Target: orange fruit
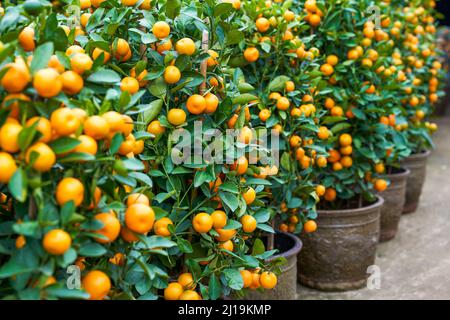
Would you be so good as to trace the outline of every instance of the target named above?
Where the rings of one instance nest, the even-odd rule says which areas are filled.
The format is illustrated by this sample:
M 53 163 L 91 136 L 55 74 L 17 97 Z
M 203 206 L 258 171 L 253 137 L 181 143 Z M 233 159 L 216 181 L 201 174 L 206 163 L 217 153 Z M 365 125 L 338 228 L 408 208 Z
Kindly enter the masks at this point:
M 335 189 L 331 188 L 327 188 L 325 192 L 325 197 L 324 195 L 325 200 L 330 202 L 335 200 L 336 198 L 336 193 Z
M 237 232 L 236 230 L 232 229 L 215 229 L 215 231 L 219 234 L 215 238 L 217 241 L 224 242 L 229 240 L 233 238 Z
M 164 299 L 167 300 L 179 300 L 180 297 L 184 290 L 182 285 L 180 283 L 176 282 L 171 282 L 173 283 L 169 283 L 167 287 L 164 290 Z
M 259 113 L 259 116 L 260 120 L 264 122 L 268 120 L 269 119 L 271 115 L 271 111 L 270 110 L 265 108 L 266 109 L 262 109 Z
M 73 45 L 66 49 L 66 55 L 70 57 L 75 54 L 80 53 L 85 53 L 84 49 L 81 47 L 77 45 Z
M 90 296 L 89 300 L 102 300 L 106 297 L 109 292 L 111 288 L 111 282 L 108 276 L 103 272 L 98 270 L 94 270 L 87 273 L 87 275 L 83 278 L 82 283 L 82 287 Z
M 103 63 L 106 64 L 110 59 L 110 53 L 104 50 L 99 48 L 95 48 L 92 53 L 92 57 L 95 61 L 103 52 Z
M 130 116 L 126 115 L 121 115 L 123 119 L 123 123 L 121 128 L 120 131 L 124 134 L 122 135 L 127 136 L 133 132 L 134 126 L 133 120 Z
M 207 65 L 208 67 L 212 67 L 218 64 L 218 60 L 216 59 L 220 56 L 219 55 L 216 51 L 212 50 L 208 50 L 207 52 L 210 56 L 207 60 Z
M 324 186 L 322 185 L 317 185 L 316 188 L 316 192 L 319 197 L 323 196 L 325 194 L 326 190 Z
M 252 273 L 250 271 L 246 270 L 240 270 L 240 273 L 242 277 L 244 285 L 243 284 L 243 288 L 249 288 L 252 283 Z
M 164 72 L 164 78 L 165 82 L 169 84 L 173 84 L 177 83 L 180 79 L 181 77 L 181 73 L 179 69 L 175 66 L 167 66 Z
M 127 242 L 134 242 L 139 240 L 139 239 L 132 231 L 127 228 L 123 226 L 122 227 L 120 233 L 123 240 Z
M 210 114 L 215 112 L 216 111 L 219 104 L 219 100 L 217 96 L 211 93 L 208 93 L 204 96 L 206 103 L 205 113 Z
M 18 139 L 19 135 L 22 130 L 22 126 L 20 124 L 14 123 L 6 123 L 1 127 L 0 132 L 0 145 L 3 150 L 12 153 L 18 152 L 20 149 L 18 142 Z
M 288 81 L 285 83 L 285 87 L 287 92 L 291 92 L 295 90 L 295 85 L 293 81 Z
M 19 249 L 23 248 L 26 244 L 26 239 L 23 235 L 19 235 L 16 239 L 15 243 L 15 247 L 18 249 Z
M 193 94 L 195 95 L 190 96 L 186 102 L 186 106 L 189 112 L 196 115 L 200 114 L 204 112 L 206 108 L 206 101 L 204 97 L 198 94 Z
M 230 251 L 233 251 L 234 247 L 234 245 L 232 241 L 230 240 L 228 240 L 219 244 L 219 248 Z
M 137 0 L 121 0 L 121 3 L 125 6 L 133 6 L 139 1 Z
M 62 73 L 60 78 L 62 83 L 62 90 L 67 94 L 72 95 L 76 94 L 80 92 L 84 85 L 84 82 L 82 77 L 77 73 L 73 71 L 67 71 Z
M 246 157 L 244 156 L 242 156 L 238 158 L 232 167 L 232 170 L 234 170 L 238 173 L 236 174 L 243 175 L 247 171 L 248 165 L 248 161 Z
M 115 215 L 110 213 L 100 213 L 96 215 L 95 214 L 94 219 L 99 221 L 104 225 L 101 229 L 95 231 L 95 233 L 100 234 L 106 237 L 108 240 L 104 239 L 96 238 L 95 240 L 100 243 L 108 243 L 112 242 L 119 236 L 121 227 L 119 219 L 117 219 Z
M 309 220 L 304 224 L 303 228 L 306 233 L 311 233 L 316 231 L 317 229 L 317 225 L 315 221 L 311 220 Z
M 162 126 L 159 120 L 154 120 L 148 125 L 147 130 L 147 132 L 154 134 L 155 136 L 159 134 L 161 134 L 165 132 L 165 127 Z
M 252 282 L 249 288 L 252 289 L 256 289 L 260 287 L 261 286 L 260 281 L 260 274 L 256 272 L 253 272 L 252 275 Z
M 82 153 L 87 153 L 92 155 L 96 155 L 98 148 L 98 146 L 96 140 L 89 136 L 85 135 L 81 135 L 77 138 L 80 142 L 80 144 L 73 149 L 73 152 Z
M 79 74 L 83 74 L 84 72 L 89 70 L 92 68 L 93 62 L 92 60 L 87 54 L 83 53 L 76 53 L 70 58 L 70 62 L 72 70 Z
M 155 23 L 152 28 L 152 32 L 156 38 L 161 39 L 168 37 L 170 33 L 170 27 L 166 22 L 162 21 L 159 21 Z
M 37 121 L 36 129 L 41 133 L 42 137 L 38 140 L 45 143 L 47 143 L 51 140 L 52 136 L 52 129 L 50 121 L 43 117 L 36 117 L 38 116 L 30 118 L 26 123 L 26 126 L 29 127 L 36 123 Z
M 85 135 L 87 135 L 97 140 L 103 139 L 107 137 L 109 133 L 110 132 L 108 123 L 103 117 L 99 116 L 90 116 L 84 123 L 84 131 Z
M 387 181 L 383 179 L 377 179 L 374 184 L 375 191 L 382 192 L 386 190 L 388 186 Z
M 183 273 L 179 275 L 178 280 L 177 278 L 178 283 L 182 285 L 184 289 L 194 289 L 196 285 L 194 281 L 193 277 L 191 273 Z
M 277 282 L 277 277 L 274 273 L 264 271 L 266 272 L 262 272 L 260 276 L 259 281 L 262 287 L 266 289 L 272 289 L 276 286 Z
M 50 118 L 50 122 L 53 129 L 57 135 L 62 136 L 67 136 L 72 134 L 76 132 L 80 126 L 80 121 L 76 114 L 69 108 L 59 108 L 52 113 Z
M 157 44 L 157 52 L 161 54 L 162 54 L 166 51 L 168 51 L 172 49 L 172 42 L 169 38 L 168 40 L 164 40 Z
M 138 80 L 132 77 L 124 77 L 121 81 L 120 87 L 121 91 L 125 91 L 131 94 L 131 95 L 136 93 L 138 92 L 140 87 L 139 84 Z
M 101 116 L 101 117 L 107 121 L 109 127 L 109 131 L 112 132 L 122 132 L 123 126 L 124 128 L 125 122 L 123 116 L 119 113 L 115 111 L 109 111 L 105 113 Z
M 326 76 L 330 76 L 331 75 L 334 73 L 334 70 L 333 66 L 327 63 L 325 64 L 324 64 L 320 67 L 320 71 Z
M 65 67 L 61 63 L 56 55 L 52 55 L 50 58 L 50 59 L 47 66 L 54 69 L 59 73 L 61 74 L 62 73 L 65 71 Z
M 344 133 L 339 138 L 339 142 L 341 146 L 346 147 L 351 145 L 352 143 L 352 138 L 350 134 Z
M 55 154 L 51 148 L 46 144 L 41 142 L 37 142 L 28 149 L 26 153 L 26 162 L 29 163 L 31 159 L 31 154 L 34 152 L 38 154 L 38 155 L 33 164 L 34 169 L 40 172 L 44 172 L 49 171 L 56 162 L 56 158 Z
M 309 21 L 308 21 L 310 25 L 314 27 L 318 26 L 321 22 L 321 17 L 317 14 L 311 14 L 309 17 Z
M 253 132 L 252 131 L 249 127 L 245 126 L 240 130 L 238 141 L 244 144 L 249 144 L 252 140 L 253 136 Z
M 53 255 L 61 255 L 65 253 L 70 247 L 72 242 L 70 235 L 65 231 L 61 229 L 53 229 L 45 234 L 42 243 L 44 250 Z
M 20 103 L 30 101 L 30 98 L 22 93 L 18 94 L 12 93 L 14 94 L 8 94 L 3 100 L 2 107 L 10 110 L 9 117 L 15 118 L 18 119 L 20 115 Z
M 269 20 L 263 17 L 261 17 L 257 19 L 255 23 L 257 30 L 262 33 L 267 31 L 270 27 L 270 23 Z
M 211 217 L 213 221 L 213 227 L 216 229 L 220 229 L 226 226 L 227 222 L 227 216 L 225 212 L 220 210 L 215 210 L 211 215 Z
M 173 126 L 178 126 L 186 122 L 186 114 L 184 110 L 182 109 L 176 108 L 172 108 L 174 109 L 170 109 L 168 113 L 167 118 L 170 124 L 175 125 Z
M 323 126 L 322 125 L 319 129 L 318 133 L 317 134 L 318 138 L 322 140 L 328 139 L 329 135 L 329 131 L 327 127 Z
M 56 197 L 57 203 L 61 206 L 70 201 L 74 202 L 75 206 L 79 206 L 83 202 L 84 196 L 84 187 L 80 180 L 71 177 L 67 177 L 62 179 L 58 184 L 56 190 Z
M 212 229 L 213 225 L 213 221 L 212 217 L 208 214 L 203 212 L 203 213 L 196 214 L 193 219 L 192 224 L 195 231 L 199 233 L 206 233 L 210 231 Z
M 8 69 L 1 79 L 1 84 L 7 92 L 12 93 L 18 93 L 24 90 L 27 85 L 31 79 L 28 69 L 23 59 L 16 59 L 16 62 L 5 65 L 5 68 L 9 68 Z
M 246 203 L 247 204 L 249 205 L 253 203 L 256 198 L 256 194 L 255 190 L 251 187 L 249 187 L 246 192 L 243 193 L 243 196 Z
M 139 203 L 135 203 L 128 207 L 125 213 L 125 221 L 126 225 L 130 230 L 140 234 L 144 234 L 150 231 L 153 227 L 155 216 L 153 209 L 149 206 Z
M 194 54 L 196 50 L 195 44 L 193 40 L 189 38 L 182 38 L 176 42 L 175 48 L 179 55 L 186 55 L 190 56 Z
M 195 300 L 201 300 L 201 296 L 196 292 L 192 290 L 186 290 L 180 295 L 179 300 L 190 300 L 188 301 Z
M 0 168 L 2 168 L 0 171 L 0 182 L 4 184 L 7 184 L 16 171 L 17 167 L 14 158 L 8 153 L 4 152 L 0 152 Z
M 346 156 L 342 157 L 340 161 L 341 165 L 345 168 L 348 168 L 352 166 L 353 162 L 352 158 L 349 156 Z
M 289 108 L 290 104 L 290 102 L 288 98 L 284 97 L 280 97 L 277 101 L 276 105 L 277 109 L 282 110 L 287 110 Z
M 145 195 L 141 193 L 132 193 L 134 194 L 130 194 L 127 199 L 127 205 L 128 207 L 132 205 L 137 203 L 142 204 L 148 206 L 150 206 L 150 202 L 149 198 Z
M 35 48 L 35 43 L 34 39 L 35 33 L 34 29 L 32 27 L 26 26 L 19 34 L 18 39 L 19 43 L 24 50 L 27 51 L 33 51 Z
M 253 232 L 256 228 L 257 226 L 257 222 L 255 218 L 252 216 L 247 214 L 243 216 L 240 221 L 242 225 L 242 228 L 244 232 L 249 233 Z
M 247 48 L 244 52 L 244 57 L 249 63 L 257 61 L 259 57 L 259 53 L 258 49 L 254 47 L 249 47 L 251 48 Z
M 163 217 L 155 222 L 154 227 L 154 233 L 157 235 L 165 237 L 171 235 L 171 233 L 168 228 L 169 225 L 173 225 L 173 224 L 172 220 L 167 217 Z
M 119 154 L 125 156 L 132 152 L 134 149 L 136 145 L 136 141 L 134 136 L 133 134 L 129 134 L 121 144 L 118 151 Z
M 62 81 L 59 74 L 55 69 L 51 68 L 45 68 L 41 69 L 35 73 L 33 81 L 33 85 L 39 95 L 46 98 L 50 98 L 55 96 L 59 94 L 62 89 Z
M 118 252 L 113 257 L 109 259 L 109 262 L 116 265 L 123 265 L 125 261 L 125 257 L 122 253 Z

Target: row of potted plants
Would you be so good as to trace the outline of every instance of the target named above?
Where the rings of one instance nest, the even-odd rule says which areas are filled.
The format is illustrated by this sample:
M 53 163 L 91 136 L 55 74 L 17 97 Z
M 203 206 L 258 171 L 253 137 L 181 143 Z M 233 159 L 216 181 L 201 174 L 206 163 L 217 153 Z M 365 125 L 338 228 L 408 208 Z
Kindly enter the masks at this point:
M 201 299 L 236 298 L 295 299 L 297 276 L 302 283 L 321 289 L 351 289 L 364 284 L 367 266 L 373 264 L 381 226 L 381 241 L 394 237 L 403 206 L 407 174 L 401 171 L 400 161 L 411 170 L 406 210 L 414 210 L 422 167 L 408 164 L 408 159 L 424 159 L 431 145 L 430 134 L 437 126 L 424 121 L 438 97 L 442 72 L 436 56 L 433 1 L 420 1 L 406 4 L 401 1 L 267 1 L 65 0 L 53 3 L 42 0 L 28 0 L 2 7 L 0 26 L 1 162 L 0 271 L 2 297 L 26 299 L 81 298 L 197 300 Z M 232 129 L 231 141 L 226 134 Z

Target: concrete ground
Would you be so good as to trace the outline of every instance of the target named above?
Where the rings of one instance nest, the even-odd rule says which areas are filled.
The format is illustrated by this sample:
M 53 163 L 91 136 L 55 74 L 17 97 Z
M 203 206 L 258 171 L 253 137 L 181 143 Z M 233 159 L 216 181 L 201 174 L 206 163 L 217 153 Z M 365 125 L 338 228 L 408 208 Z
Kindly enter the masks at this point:
M 326 293 L 314 290 L 298 285 L 298 300 L 323 299 L 360 299 L 450 299 L 450 117 L 436 120 L 440 128 L 434 136 L 436 147 L 428 162 L 427 170 L 427 176 L 419 208 L 415 213 L 402 216 L 397 237 L 386 243 L 379 244 L 376 263 L 381 268 L 381 288 L 370 290 L 366 288 L 350 292 Z

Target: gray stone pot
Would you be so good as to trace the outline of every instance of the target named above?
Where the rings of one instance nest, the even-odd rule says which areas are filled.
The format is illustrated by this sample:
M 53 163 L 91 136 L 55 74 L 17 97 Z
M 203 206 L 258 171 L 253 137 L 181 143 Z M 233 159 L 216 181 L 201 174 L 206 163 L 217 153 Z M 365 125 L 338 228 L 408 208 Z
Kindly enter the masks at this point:
M 300 283 L 312 288 L 327 291 L 342 291 L 360 288 L 366 285 L 366 280 L 368 276 L 367 268 L 374 264 L 379 235 L 380 226 L 379 222 L 380 216 L 380 209 L 385 201 L 377 195 L 377 201 L 370 205 L 357 209 L 335 210 L 319 210 L 317 220 L 318 228 L 316 232 L 308 234 L 303 233 L 301 237 L 303 248 L 299 255 L 298 264 L 298 275 Z
M 401 162 L 402 166 L 410 170 L 410 174 L 407 180 L 406 199 L 403 211 L 404 214 L 411 213 L 415 212 L 418 206 L 420 197 L 422 192 L 423 185 L 425 181 L 426 173 L 426 167 L 427 159 L 431 153 L 428 149 L 426 152 L 421 153 L 412 155 L 406 158 Z
M 297 256 L 303 246 L 299 238 L 291 234 L 283 232 L 277 231 L 275 238 L 275 248 L 279 248 L 282 252 L 270 258 L 269 261 L 280 257 L 286 258 L 287 263 L 280 268 L 282 272 L 278 277 L 277 285 L 274 289 L 261 291 L 257 290 L 248 290 L 248 292 L 244 298 L 246 300 L 296 300 L 297 296 Z
M 406 198 L 406 191 L 407 179 L 410 173 L 409 169 L 401 168 L 395 173 L 385 175 L 384 178 L 390 181 L 390 185 L 384 192 L 380 193 L 384 200 L 384 204 L 381 209 L 380 220 L 380 243 L 394 238 L 397 232 L 401 216 L 403 211 Z

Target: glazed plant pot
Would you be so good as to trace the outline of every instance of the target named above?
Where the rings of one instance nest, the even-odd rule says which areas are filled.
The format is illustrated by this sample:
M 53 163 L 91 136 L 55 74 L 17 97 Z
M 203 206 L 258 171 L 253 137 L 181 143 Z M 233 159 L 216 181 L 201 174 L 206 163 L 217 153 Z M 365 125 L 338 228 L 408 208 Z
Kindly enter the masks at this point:
M 297 297 L 297 257 L 302 247 L 302 244 L 299 238 L 291 234 L 283 232 L 277 231 L 274 241 L 274 247 L 280 251 L 280 253 L 271 257 L 269 261 L 283 256 L 287 261 L 281 268 L 281 274 L 279 275 L 276 287 L 270 290 L 265 290 L 261 291 L 255 290 L 249 290 L 244 299 L 247 300 L 295 300 Z
M 420 197 L 422 192 L 423 185 L 425 181 L 426 173 L 426 167 L 427 159 L 431 153 L 428 149 L 427 151 L 422 153 L 414 154 L 404 159 L 401 163 L 403 167 L 410 170 L 410 174 L 407 180 L 406 199 L 403 211 L 404 214 L 411 213 L 415 212 L 418 206 Z
M 407 179 L 410 173 L 409 169 L 402 168 L 390 174 L 385 175 L 384 178 L 390 181 L 390 185 L 384 192 L 380 193 L 384 200 L 384 204 L 381 209 L 380 218 L 380 243 L 394 238 L 397 232 L 401 216 L 404 208 L 406 192 Z
M 368 276 L 367 268 L 374 264 L 380 229 L 380 210 L 383 205 L 384 201 L 381 197 L 377 195 L 377 201 L 361 208 L 340 210 L 319 210 L 317 220 L 318 228 L 316 232 L 302 235 L 303 249 L 299 255 L 298 266 L 298 274 L 300 283 L 312 288 L 327 291 L 342 291 L 360 288 L 366 285 L 366 280 Z

